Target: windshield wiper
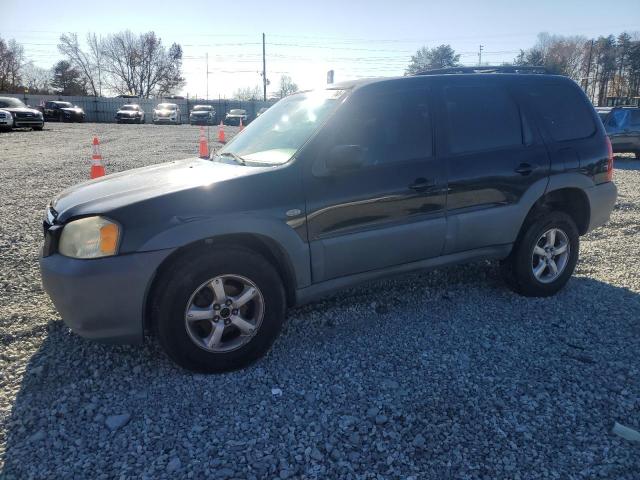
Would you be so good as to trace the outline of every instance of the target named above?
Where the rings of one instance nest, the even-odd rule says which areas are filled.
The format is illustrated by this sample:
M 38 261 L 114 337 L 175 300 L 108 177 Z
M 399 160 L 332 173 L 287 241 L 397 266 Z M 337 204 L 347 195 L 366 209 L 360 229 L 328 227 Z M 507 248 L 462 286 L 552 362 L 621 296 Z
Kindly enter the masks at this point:
M 235 153 L 231 152 L 223 152 L 218 154 L 220 156 L 226 156 L 230 157 L 238 163 L 242 165 L 246 165 L 246 161 L 240 156 Z

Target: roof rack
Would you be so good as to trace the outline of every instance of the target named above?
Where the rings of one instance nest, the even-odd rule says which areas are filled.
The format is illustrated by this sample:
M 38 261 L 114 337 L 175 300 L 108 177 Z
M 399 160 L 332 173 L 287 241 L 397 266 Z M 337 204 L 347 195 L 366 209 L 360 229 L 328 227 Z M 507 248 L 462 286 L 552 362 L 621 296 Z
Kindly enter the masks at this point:
M 477 66 L 475 67 L 455 67 L 427 70 L 418 73 L 415 75 L 429 75 L 452 74 L 492 73 L 511 73 L 534 74 L 549 74 L 549 71 L 543 66 Z

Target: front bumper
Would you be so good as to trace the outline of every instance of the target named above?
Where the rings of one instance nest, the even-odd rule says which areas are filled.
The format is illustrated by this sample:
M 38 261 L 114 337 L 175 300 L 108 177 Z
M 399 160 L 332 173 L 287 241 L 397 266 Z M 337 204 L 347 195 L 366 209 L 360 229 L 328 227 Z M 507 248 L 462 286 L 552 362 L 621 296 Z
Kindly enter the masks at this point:
M 178 123 L 178 122 L 177 118 L 165 117 L 157 117 L 152 120 L 156 123 Z
M 213 119 L 209 117 L 190 117 L 190 123 L 195 124 L 210 124 L 215 123 Z
M 14 117 L 14 127 L 18 128 L 25 127 L 34 127 L 32 126 L 40 127 L 44 127 L 44 120 L 35 118 L 22 118 Z
M 146 296 L 157 268 L 173 250 L 169 249 L 87 260 L 75 259 L 56 254 L 40 258 L 40 267 L 43 286 L 67 326 L 78 335 L 95 340 L 111 343 L 139 343 L 143 337 L 143 318 Z
M 134 123 L 140 121 L 141 121 L 142 117 L 136 116 L 116 116 L 116 120 L 120 122 L 127 122 Z
M 607 182 L 586 189 L 584 190 L 588 198 L 590 206 L 590 220 L 588 232 L 604 224 L 608 221 L 615 204 L 617 197 L 617 186 L 612 182 Z

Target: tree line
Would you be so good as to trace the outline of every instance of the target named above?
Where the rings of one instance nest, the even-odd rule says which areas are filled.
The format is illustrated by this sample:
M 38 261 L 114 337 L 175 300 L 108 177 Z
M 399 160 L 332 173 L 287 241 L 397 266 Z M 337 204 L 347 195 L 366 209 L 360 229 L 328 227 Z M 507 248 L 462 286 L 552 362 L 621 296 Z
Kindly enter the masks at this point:
M 551 73 L 568 76 L 581 85 L 593 103 L 598 106 L 606 105 L 607 97 L 631 98 L 640 96 L 640 35 L 634 35 L 624 32 L 617 36 L 611 35 L 591 39 L 581 36 L 573 36 L 551 35 L 547 33 L 540 33 L 535 44 L 527 49 L 522 49 L 513 61 L 501 64 L 507 66 L 543 66 Z M 460 56 L 448 45 L 444 44 L 434 48 L 421 47 L 413 56 L 404 74 L 410 75 L 429 70 L 460 66 Z
M 85 46 L 81 45 L 76 33 L 61 34 L 57 47 L 64 59 L 57 62 L 49 70 L 38 66 L 25 58 L 23 47 L 14 40 L 6 41 L 0 37 L 0 91 L 21 93 L 26 90 L 32 93 L 70 95 L 85 95 L 100 96 L 105 91 L 117 94 L 133 95 L 145 98 L 173 94 L 185 85 L 185 80 L 182 75 L 182 48 L 177 42 L 168 47 L 163 46 L 161 38 L 152 31 L 136 35 L 129 30 L 101 37 L 87 33 Z

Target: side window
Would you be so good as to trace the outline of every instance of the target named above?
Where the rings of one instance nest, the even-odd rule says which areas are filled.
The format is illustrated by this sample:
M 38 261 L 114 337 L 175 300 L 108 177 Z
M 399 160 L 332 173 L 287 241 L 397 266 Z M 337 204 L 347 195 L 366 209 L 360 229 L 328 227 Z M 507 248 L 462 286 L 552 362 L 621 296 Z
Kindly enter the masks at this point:
M 613 110 L 613 111 L 610 116 L 608 123 L 609 126 L 614 127 L 622 127 L 625 123 L 626 112 L 623 110 L 617 109 L 619 110 Z
M 525 90 L 531 99 L 533 108 L 537 111 L 550 135 L 556 141 L 574 140 L 588 137 L 594 133 L 596 126 L 593 119 L 592 108 L 580 93 L 576 87 L 565 84 L 546 84 L 528 85 Z
M 512 146 L 522 145 L 523 141 L 522 123 L 519 108 L 506 90 L 497 86 L 456 86 L 444 87 L 444 99 L 447 122 L 447 134 L 450 153 L 456 154 L 493 149 Z M 531 131 L 527 128 L 527 140 L 531 141 Z
M 629 110 L 628 115 L 628 125 L 630 129 L 636 130 L 640 130 L 640 109 L 636 109 L 632 110 Z
M 334 141 L 334 145 L 360 145 L 364 152 L 365 164 L 369 166 L 393 162 L 430 157 L 433 150 L 431 118 L 428 102 L 428 92 L 424 89 L 417 89 L 378 95 L 364 95 L 358 98 L 353 98 L 353 103 L 345 108 L 337 121 Z

